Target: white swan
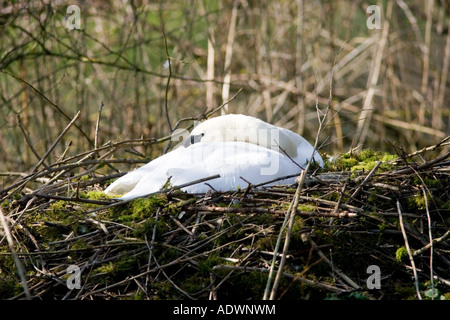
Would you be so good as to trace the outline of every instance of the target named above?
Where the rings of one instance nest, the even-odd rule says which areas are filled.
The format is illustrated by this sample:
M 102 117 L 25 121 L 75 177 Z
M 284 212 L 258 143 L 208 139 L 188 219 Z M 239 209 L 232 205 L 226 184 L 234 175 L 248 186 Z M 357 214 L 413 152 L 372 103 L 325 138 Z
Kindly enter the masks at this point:
M 289 130 L 275 126 L 253 117 L 242 115 L 231 114 L 210 119 L 203 122 L 194 128 L 184 145 L 156 159 L 116 180 L 104 192 L 108 194 L 126 194 L 118 199 L 128 200 L 159 191 L 168 181 L 173 186 L 183 185 L 196 180 L 213 176 L 219 174 L 219 178 L 185 187 L 181 190 L 192 193 L 204 193 L 212 188 L 218 191 L 224 191 L 247 187 L 247 181 L 253 184 L 258 184 L 295 174 L 299 174 L 313 153 L 313 147 L 309 142 L 299 135 Z M 294 183 L 296 177 L 292 177 L 273 182 L 267 185 Z M 323 161 L 320 155 L 316 152 L 313 157 L 317 164 L 323 167 Z

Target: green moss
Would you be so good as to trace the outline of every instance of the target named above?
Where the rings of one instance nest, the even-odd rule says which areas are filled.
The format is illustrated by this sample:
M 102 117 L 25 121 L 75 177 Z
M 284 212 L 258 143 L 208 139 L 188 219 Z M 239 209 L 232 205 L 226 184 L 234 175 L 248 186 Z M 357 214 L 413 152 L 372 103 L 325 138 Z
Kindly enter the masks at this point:
M 297 208 L 297 210 L 304 212 L 314 212 L 317 208 L 316 206 L 307 204 L 299 204 Z
M 394 289 L 394 294 L 399 296 L 403 298 L 401 299 L 408 300 L 414 300 L 417 298 L 416 295 L 416 291 L 414 286 L 403 286 L 399 284 L 395 284 Z
M 209 275 L 212 271 L 214 266 L 224 263 L 224 260 L 214 254 L 204 261 L 201 261 L 198 265 L 198 269 L 201 276 L 209 277 Z
M 101 200 L 112 199 L 116 197 L 116 195 L 108 195 L 103 192 L 103 191 L 92 190 L 90 191 L 84 191 L 79 193 L 80 198 L 94 200 Z
M 264 214 L 259 214 L 255 216 L 255 224 L 260 225 L 272 225 L 276 220 L 276 216 L 272 214 L 268 213 L 262 213 Z
M 158 222 L 153 216 L 140 223 L 133 225 L 133 236 L 140 239 L 145 239 L 147 236 L 147 239 L 151 239 L 151 238 L 155 229 L 155 233 L 156 240 L 163 234 L 169 231 L 171 227 L 162 219 L 158 219 Z M 155 225 L 156 221 L 156 226 Z
M 276 237 L 263 237 L 265 238 L 260 238 L 256 243 L 256 247 L 263 251 L 272 251 L 274 250 L 277 239 Z
M 0 282 L 0 300 L 5 300 L 12 297 L 17 295 L 24 291 L 19 281 L 11 278 L 8 279 L 1 279 Z
M 2 203 L 1 201 L 0 207 L 4 210 L 8 209 L 10 205 L 11 202 L 10 201 L 6 199 L 6 201 L 5 199 Z
M 138 270 L 139 265 L 138 261 L 138 257 L 134 256 L 126 256 L 116 261 L 112 261 L 101 266 L 97 268 L 93 271 L 93 275 L 100 278 L 100 282 L 106 282 L 114 280 L 123 278 L 125 276 Z
M 355 164 L 351 169 L 353 171 L 369 171 L 371 170 L 377 165 L 378 161 L 367 161 L 363 162 L 359 162 L 356 166 Z
M 379 160 L 383 163 L 379 166 L 378 170 L 383 171 L 387 171 L 393 168 L 393 162 L 398 156 L 381 152 L 376 152 L 370 149 L 363 149 L 358 153 L 344 154 L 330 162 L 327 162 L 326 169 L 333 171 L 369 171 L 373 169 Z
M 166 211 L 171 214 L 174 215 L 178 215 L 181 211 L 182 208 L 185 203 L 184 201 L 180 201 L 176 202 L 170 203 L 165 206 Z
M 442 183 L 440 180 L 431 178 L 425 175 L 425 176 L 420 177 L 416 176 L 414 179 L 414 183 L 417 185 L 421 185 L 426 184 L 424 185 L 430 188 L 438 188 L 442 187 Z
M 348 155 L 344 155 L 340 158 L 336 159 L 334 163 L 329 163 L 329 167 L 326 169 L 331 169 L 331 171 L 345 171 L 349 170 L 354 166 L 358 164 L 359 162 L 358 160 Z
M 83 240 L 80 239 L 76 241 L 71 245 L 70 249 L 73 250 L 87 249 L 89 247 L 85 244 L 87 243 Z
M 413 196 L 409 197 L 407 200 L 407 205 L 409 210 L 414 212 L 415 211 L 419 210 L 423 210 L 426 208 L 426 204 L 425 199 L 422 193 L 418 193 Z
M 114 218 L 121 222 L 125 222 L 140 221 L 147 219 L 153 216 L 156 212 L 158 208 L 163 207 L 167 203 L 167 199 L 162 195 L 153 195 L 143 198 L 138 198 L 134 200 L 129 203 L 124 207 L 120 208 L 115 208 L 111 212 Z
M 181 286 L 183 290 L 189 293 L 195 293 L 205 289 L 205 288 L 208 284 L 209 280 L 209 273 L 205 276 L 207 277 L 200 276 L 196 274 L 186 278 L 184 279 L 186 280 L 182 281 Z
M 97 166 L 97 169 L 100 169 L 107 165 L 107 161 L 104 160 L 100 162 L 99 163 Z
M 82 212 L 74 207 L 74 205 L 66 201 L 55 201 L 49 205 L 46 209 L 37 211 L 36 213 L 26 216 L 25 221 L 29 224 L 36 225 L 33 229 L 38 234 L 34 235 L 45 242 L 49 242 L 57 240 L 60 240 L 63 234 L 67 234 L 71 230 L 77 233 L 83 230 L 79 230 L 80 225 L 79 221 L 84 219 Z
M 403 259 L 407 257 L 408 257 L 408 253 L 406 247 L 404 246 L 401 247 L 396 250 L 395 256 L 396 254 L 396 259 L 398 262 L 402 262 Z
M 88 175 L 84 175 L 80 177 L 79 181 L 84 182 L 86 182 L 90 180 L 92 178 Z

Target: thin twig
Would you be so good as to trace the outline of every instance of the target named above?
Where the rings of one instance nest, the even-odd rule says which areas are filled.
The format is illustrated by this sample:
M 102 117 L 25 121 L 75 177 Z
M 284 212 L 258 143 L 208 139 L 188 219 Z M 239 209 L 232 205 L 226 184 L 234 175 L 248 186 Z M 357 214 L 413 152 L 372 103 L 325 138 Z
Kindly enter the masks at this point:
M 33 153 L 39 162 L 42 159 L 37 152 L 34 147 L 34 145 L 31 140 L 25 129 L 22 124 L 20 115 L 18 114 L 17 113 L 17 117 L 19 128 L 20 128 L 27 143 L 30 149 Z M 44 167 L 48 169 L 48 166 L 44 160 L 42 163 L 44 166 Z
M 171 133 L 173 132 L 171 123 L 168 111 L 168 94 L 170 86 L 170 82 L 172 77 L 172 65 L 171 58 L 169 54 L 168 49 L 167 38 L 164 29 L 164 25 L 163 26 L 162 24 L 161 31 L 163 35 L 165 52 L 168 65 L 169 74 L 167 78 L 167 81 L 165 91 L 165 105 L 164 103 L 165 113 L 166 119 Z M 170 141 L 169 144 L 170 146 Z
M 15 247 L 14 241 L 7 223 L 6 218 L 1 207 L 0 208 L 0 221 L 6 237 L 8 242 L 11 253 L 13 256 L 19 277 L 21 280 L 23 289 L 26 296 L 30 300 L 31 296 L 28 286 L 27 281 L 25 274 L 25 270 L 20 259 L 17 254 Z
M 434 277 L 433 259 L 434 249 L 433 245 L 432 228 L 432 224 L 428 203 L 428 196 L 426 192 L 425 193 L 425 189 L 423 186 L 421 187 L 425 203 L 426 214 L 427 218 L 428 226 L 428 230 L 430 249 L 430 278 L 432 294 L 432 300 L 434 300 L 435 290 L 433 277 Z
M 414 276 L 415 282 L 416 293 L 420 301 L 422 299 L 419 288 L 419 283 L 417 271 L 411 249 L 410 248 L 407 236 L 403 222 L 401 206 L 400 207 L 400 203 L 397 199 L 396 203 L 397 209 L 399 216 L 399 221 L 402 234 L 404 239 L 405 245 L 410 261 Z
M 79 117 L 81 113 L 81 110 L 80 110 L 70 122 L 57 138 L 44 155 L 40 160 L 35 166 L 32 172 L 36 172 L 39 167 L 45 160 L 53 150 L 56 146 L 57 144 Z
M 98 145 L 98 134 L 100 122 L 102 112 L 104 105 L 102 101 L 99 108 L 98 115 L 96 125 L 95 132 L 94 145 L 94 149 L 97 149 Z

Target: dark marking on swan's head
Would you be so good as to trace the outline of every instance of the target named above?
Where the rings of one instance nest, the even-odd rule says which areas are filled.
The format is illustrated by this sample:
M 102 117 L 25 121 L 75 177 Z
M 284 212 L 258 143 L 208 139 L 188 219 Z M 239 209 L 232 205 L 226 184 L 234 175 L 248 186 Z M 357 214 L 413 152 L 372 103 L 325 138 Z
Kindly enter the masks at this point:
M 202 138 L 205 134 L 206 133 L 200 133 L 202 134 L 194 135 L 190 135 L 184 142 L 184 146 L 187 147 L 193 144 L 200 142 Z

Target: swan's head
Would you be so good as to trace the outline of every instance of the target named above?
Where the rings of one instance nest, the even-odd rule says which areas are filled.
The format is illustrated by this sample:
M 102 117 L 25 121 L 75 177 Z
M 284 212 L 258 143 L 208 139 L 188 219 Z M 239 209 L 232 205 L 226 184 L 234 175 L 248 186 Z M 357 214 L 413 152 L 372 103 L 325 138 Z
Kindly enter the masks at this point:
M 209 119 L 196 126 L 191 132 L 189 137 L 185 140 L 184 144 L 185 148 L 192 144 L 200 142 L 211 142 L 240 141 L 254 144 L 286 154 L 297 162 L 298 164 L 305 165 L 311 155 L 313 148 L 311 144 L 305 139 L 299 135 L 287 129 L 278 127 L 253 117 L 239 114 L 230 114 Z M 323 166 L 323 161 L 319 153 L 316 152 L 313 158 L 320 166 Z
M 297 143 L 287 134 L 285 129 L 280 128 L 253 117 L 237 114 L 230 114 L 209 119 L 201 123 L 194 128 L 185 143 L 186 147 L 194 143 L 201 142 L 238 141 L 251 143 L 282 152 L 286 152 L 289 156 L 293 157 L 297 156 Z

